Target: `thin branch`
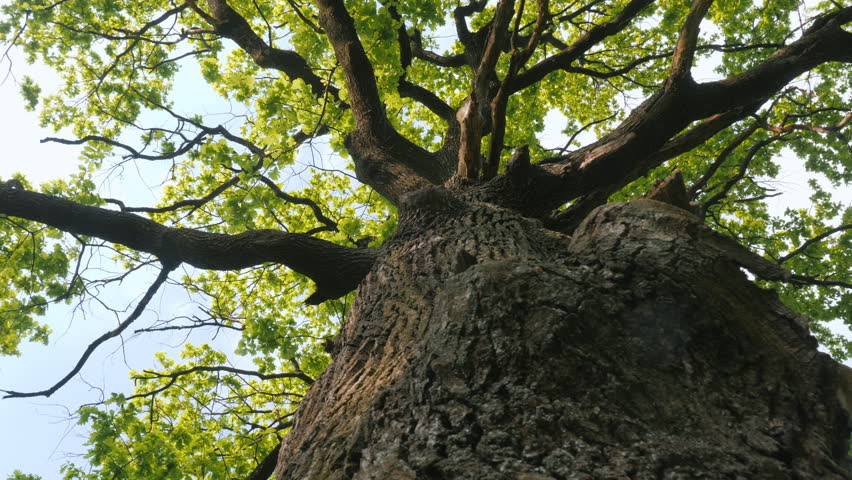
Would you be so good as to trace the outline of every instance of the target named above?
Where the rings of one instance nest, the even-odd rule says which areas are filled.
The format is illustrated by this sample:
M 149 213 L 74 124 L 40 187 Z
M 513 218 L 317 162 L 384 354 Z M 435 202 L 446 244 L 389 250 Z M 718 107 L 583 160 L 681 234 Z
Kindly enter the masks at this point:
M 334 232 L 338 231 L 338 224 L 323 214 L 322 210 L 317 203 L 310 199 L 293 196 L 281 190 L 272 180 L 265 176 L 258 174 L 258 178 L 272 190 L 277 197 L 289 203 L 309 206 L 317 220 L 324 224 L 324 229 L 320 230 L 314 229 L 313 232 L 322 231 L 329 231 Z
M 614 118 L 618 114 L 614 113 L 606 117 L 596 120 L 591 121 L 580 128 L 572 134 L 566 142 L 564 146 L 558 149 L 560 154 L 564 154 L 568 150 L 570 146 L 578 136 L 588 129 L 595 125 L 608 121 Z
M 150 327 L 133 330 L 136 334 L 141 333 L 158 332 L 162 331 L 181 330 L 192 329 L 206 327 L 213 327 L 217 329 L 224 328 L 239 331 L 243 331 L 245 327 L 230 325 L 219 322 L 207 322 L 199 321 L 192 325 L 172 325 L 160 327 Z
M 133 378 L 139 380 L 149 380 L 161 378 L 175 378 L 199 372 L 222 372 L 231 373 L 244 376 L 251 376 L 266 380 L 286 378 L 298 378 L 310 385 L 314 383 L 314 379 L 304 373 L 300 370 L 294 373 L 274 373 L 266 374 L 256 371 L 240 369 L 223 365 L 217 366 L 212 366 L 198 365 L 185 369 L 166 373 L 147 370 L 143 371 L 147 376 L 138 375 Z
M 796 274 L 792 274 L 789 283 L 831 287 L 840 287 L 852 289 L 852 283 L 840 281 L 826 280 L 819 279 L 815 277 Z
M 281 442 L 279 442 L 258 464 L 256 468 L 244 479 L 247 480 L 267 480 L 272 476 L 277 465 L 278 455 L 281 448 Z M 287 422 L 281 425 L 283 429 L 292 426 L 292 422 Z
M 463 53 L 450 56 L 444 56 L 424 49 L 422 43 L 422 36 L 420 30 L 416 30 L 410 39 L 412 56 L 419 59 L 440 67 L 460 67 L 466 65 L 466 59 Z
M 160 207 L 126 207 L 122 201 L 110 198 L 104 198 L 103 200 L 108 203 L 114 204 L 119 206 L 120 211 L 125 212 L 159 213 L 171 212 L 186 207 L 192 207 L 194 210 L 213 200 L 227 189 L 235 185 L 239 182 L 239 176 L 233 176 L 225 182 L 219 185 L 208 194 L 203 197 L 195 199 L 182 200 L 166 206 Z
M 315 32 L 321 35 L 325 35 L 325 32 L 312 21 L 305 16 L 301 9 L 297 6 L 293 0 L 287 0 L 287 2 L 299 18 Z
M 633 19 L 640 13 L 655 0 L 631 0 L 618 15 L 610 21 L 596 26 L 584 34 L 572 44 L 558 53 L 543 60 L 517 76 L 511 83 L 510 90 L 513 94 L 538 82 L 550 73 L 559 69 L 569 68 L 573 62 L 579 58 L 593 47 L 608 37 L 616 34 L 628 26 Z
M 21 398 L 41 396 L 49 397 L 63 386 L 81 370 L 92 353 L 103 343 L 110 339 L 118 336 L 139 317 L 162 284 L 166 281 L 171 270 L 164 266 L 160 271 L 155 281 L 148 289 L 131 314 L 114 329 L 103 334 L 89 345 L 77 363 L 67 375 L 51 387 L 45 390 L 34 392 L 20 392 L 8 390 L 0 390 L 5 394 L 3 398 Z
M 806 124 L 796 123 L 790 124 L 774 125 L 764 124 L 765 129 L 781 134 L 796 131 L 806 131 L 815 133 L 832 135 L 845 143 L 849 142 L 841 131 L 852 119 L 852 112 L 848 112 L 837 124 L 828 127 Z M 810 114 L 805 115 L 794 115 L 799 118 L 810 116 Z
M 758 124 L 754 123 L 742 132 L 722 150 L 711 165 L 707 168 L 702 176 L 691 185 L 687 192 L 687 198 L 694 199 L 700 189 L 701 190 L 724 163 L 733 151 L 737 148 L 758 130 Z
M 200 144 L 209 133 L 205 131 L 197 134 L 195 138 L 186 142 L 179 148 L 172 152 L 155 155 L 144 154 L 125 144 L 103 136 L 97 135 L 89 135 L 76 139 L 66 139 L 54 137 L 46 137 L 40 140 L 40 143 L 52 142 L 67 145 L 79 145 L 91 142 L 97 142 L 104 143 L 111 146 L 125 150 L 130 153 L 123 158 L 132 158 L 146 160 L 167 160 L 175 158 L 184 154 L 191 150 L 195 146 Z
M 760 150 L 766 146 L 777 141 L 784 140 L 783 136 L 774 136 L 755 143 L 746 153 L 740 162 L 738 169 L 736 174 L 724 183 L 720 191 L 715 194 L 710 198 L 701 204 L 701 209 L 705 212 L 712 206 L 718 203 L 727 196 L 730 191 L 739 181 L 743 179 L 750 164 Z
M 836 233 L 848 230 L 852 230 L 852 224 L 846 224 L 828 230 L 805 241 L 800 246 L 789 253 L 779 258 L 776 262 L 780 265 L 794 257 L 802 253 L 812 245 L 821 241 Z

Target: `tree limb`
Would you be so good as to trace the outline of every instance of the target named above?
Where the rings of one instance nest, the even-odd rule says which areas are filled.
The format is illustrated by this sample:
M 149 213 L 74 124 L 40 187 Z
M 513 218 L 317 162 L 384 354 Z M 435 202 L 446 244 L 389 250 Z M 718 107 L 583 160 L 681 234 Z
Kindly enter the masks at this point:
M 265 68 L 271 68 L 281 71 L 291 79 L 301 79 L 310 86 L 315 96 L 322 97 L 327 88 L 336 99 L 339 90 L 332 85 L 326 85 L 323 81 L 311 68 L 305 59 L 295 51 L 279 49 L 267 44 L 251 27 L 244 17 L 238 13 L 224 0 L 207 0 L 209 13 L 202 10 L 197 4 L 195 0 L 186 0 L 192 9 L 208 22 L 215 30 L 218 35 L 233 41 L 241 48 L 248 53 L 258 66 Z
M 154 282 L 148 289 L 131 314 L 114 329 L 105 333 L 99 337 L 88 346 L 74 367 L 59 381 L 51 387 L 45 390 L 34 392 L 20 392 L 8 390 L 0 390 L 5 393 L 4 398 L 23 398 L 41 396 L 49 397 L 63 386 L 81 370 L 90 356 L 101 344 L 110 339 L 118 336 L 141 315 L 154 295 L 160 287 L 167 279 L 171 269 L 164 266 L 159 273 L 157 278 Z M 0 193 L 5 189 L 0 189 Z
M 351 108 L 355 121 L 355 129 L 346 136 L 345 145 L 353 158 L 358 179 L 371 186 L 392 202 L 397 203 L 404 194 L 444 182 L 451 174 L 436 155 L 428 152 L 399 134 L 391 125 L 386 116 L 376 82 L 374 70 L 356 32 L 354 21 L 346 9 L 342 0 L 317 0 L 320 24 L 333 48 L 335 55 L 343 70 Z
M 828 230 L 807 240 L 801 245 L 786 255 L 783 256 L 776 261 L 780 265 L 805 251 L 810 246 L 823 240 L 836 233 L 848 230 L 852 230 L 852 224 L 846 224 Z
M 257 371 L 247 370 L 221 365 L 215 366 L 197 365 L 189 368 L 166 373 L 149 370 L 143 371 L 147 376 L 138 375 L 133 378 L 137 380 L 149 380 L 159 378 L 176 378 L 198 372 L 221 372 L 232 373 L 237 375 L 257 377 L 262 380 L 266 380 L 286 378 L 297 378 L 310 385 L 314 384 L 314 379 L 304 373 L 300 370 L 294 373 L 288 372 L 264 374 Z
M 693 81 L 690 73 L 696 49 L 700 23 L 706 14 L 713 0 L 695 0 L 691 8 L 680 34 L 673 56 L 671 70 L 666 82 L 666 88 L 673 88 L 678 84 L 688 81 Z
M 558 53 L 546 58 L 515 77 L 509 85 L 510 92 L 515 93 L 538 82 L 550 73 L 559 69 L 569 68 L 573 62 L 607 37 L 614 35 L 622 30 L 645 8 L 655 0 L 631 0 L 624 8 L 619 15 L 610 21 L 596 26 L 584 34 L 572 44 Z
M 83 205 L 56 197 L 18 189 L 0 188 L 0 213 L 36 221 L 69 233 L 92 236 L 157 256 L 166 267 L 186 263 L 202 269 L 234 270 L 269 262 L 278 263 L 310 278 L 317 284 L 317 291 L 305 301 L 311 305 L 341 296 L 353 289 L 370 269 L 377 255 L 376 250 L 371 248 L 358 249 L 343 247 L 305 234 L 287 233 L 274 230 L 252 230 L 234 235 L 212 233 L 182 228 L 170 228 L 140 216 Z
M 569 154 L 542 162 L 538 166 L 540 188 L 532 189 L 536 194 L 527 198 L 526 202 L 543 204 L 552 209 L 572 199 L 597 191 L 612 193 L 671 157 L 664 152 L 669 148 L 682 153 L 687 145 L 695 145 L 698 138 L 707 138 L 755 111 L 772 95 L 776 93 L 799 75 L 823 63 L 834 61 L 852 62 L 852 34 L 843 30 L 841 26 L 852 21 L 852 7 L 846 7 L 820 17 L 797 41 L 777 51 L 763 62 L 750 70 L 722 80 L 657 91 L 632 112 L 619 126 L 596 142 Z M 693 122 L 708 117 L 692 139 L 686 137 L 666 146 L 670 139 Z
M 514 12 L 514 0 L 501 0 L 496 7 L 484 51 L 478 65 L 474 69 L 474 76 L 471 91 L 463 107 L 458 110 L 457 119 L 461 129 L 461 138 L 458 159 L 457 175 L 461 178 L 468 179 L 477 179 L 480 174 L 480 152 L 481 140 L 484 130 L 480 118 L 482 105 L 491 104 L 490 89 L 490 80 L 495 77 L 495 68 L 505 40 L 508 34 L 508 28 Z
M 489 148 L 482 177 L 486 179 L 492 178 L 497 174 L 501 156 L 503 150 L 506 126 L 506 116 L 509 98 L 512 93 L 510 86 L 513 79 L 529 59 L 537 46 L 550 17 L 548 0 L 537 0 L 538 11 L 537 18 L 532 34 L 527 39 L 527 44 L 523 48 L 517 47 L 519 25 L 523 10 L 523 1 L 517 11 L 515 26 L 512 35 L 512 49 L 508 71 L 505 75 L 495 96 L 491 101 L 491 136 L 489 140 Z

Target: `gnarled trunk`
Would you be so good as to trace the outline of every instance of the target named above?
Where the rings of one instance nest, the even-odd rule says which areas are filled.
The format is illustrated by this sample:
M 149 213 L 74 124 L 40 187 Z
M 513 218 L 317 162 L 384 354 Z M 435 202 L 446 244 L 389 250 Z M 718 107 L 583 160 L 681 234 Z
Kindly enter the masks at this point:
M 839 383 L 838 365 L 817 350 L 804 318 L 783 306 L 774 294 L 755 287 L 724 252 L 705 240 L 713 235 L 694 216 L 669 205 L 649 200 L 605 206 L 594 211 L 571 237 L 551 232 L 536 222 L 488 204 L 465 203 L 437 189 L 410 199 L 402 206 L 400 228 L 362 284 L 350 315 L 337 341 L 334 361 L 302 403 L 293 429 L 284 442 L 277 467 L 279 479 L 473 479 L 688 478 L 809 479 L 852 478 L 845 463 L 850 428 L 836 395 Z

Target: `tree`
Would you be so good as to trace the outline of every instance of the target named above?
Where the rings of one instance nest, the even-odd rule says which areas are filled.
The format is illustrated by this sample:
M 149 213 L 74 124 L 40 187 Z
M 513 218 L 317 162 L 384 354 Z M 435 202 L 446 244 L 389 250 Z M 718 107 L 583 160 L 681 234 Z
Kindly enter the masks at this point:
M 3 6 L 2 40 L 61 73 L 63 87 L 47 95 L 31 77 L 19 81 L 23 95 L 45 124 L 74 135 L 44 140 L 84 146 L 80 175 L 35 188 L 21 175 L 0 186 L 3 274 L 11 288 L 2 291 L 2 353 L 16 354 L 21 340 L 47 341 L 49 330 L 37 320 L 52 302 L 97 299 L 98 286 L 153 268 L 158 276 L 116 328 L 96 338 L 62 379 L 38 393 L 6 389 L 6 397 L 49 396 L 79 373 L 95 348 L 128 332 L 169 277 L 198 299 L 200 313 L 159 321 L 134 332 L 234 329 L 242 333 L 236 354 L 253 359 L 255 368 L 239 368 L 209 345 L 186 345 L 180 362 L 161 354 L 159 371 L 132 372 L 137 390 L 79 410 L 91 430 L 89 468 L 66 464 L 65 478 L 268 478 L 277 464 L 277 478 L 847 478 L 849 374 L 816 346 L 814 335 L 841 361 L 850 346 L 825 327 L 830 319 L 852 320 L 852 210 L 829 191 L 852 180 L 852 157 L 845 129 L 852 119 L 852 7 L 840 3 L 600 1 L 346 2 L 173 1 L 99 2 L 37 0 Z M 127 165 L 167 164 L 159 205 L 135 207 L 98 194 L 93 177 Z M 810 207 L 772 215 L 768 208 L 782 152 L 793 152 L 814 175 Z M 172 89 L 192 66 L 234 109 L 228 124 L 208 112 L 186 112 Z M 115 278 L 85 267 L 94 255 L 110 256 L 127 270 Z M 325 165 L 298 156 L 324 141 L 341 159 Z M 556 120 L 565 122 L 563 146 L 547 144 L 540 134 Z

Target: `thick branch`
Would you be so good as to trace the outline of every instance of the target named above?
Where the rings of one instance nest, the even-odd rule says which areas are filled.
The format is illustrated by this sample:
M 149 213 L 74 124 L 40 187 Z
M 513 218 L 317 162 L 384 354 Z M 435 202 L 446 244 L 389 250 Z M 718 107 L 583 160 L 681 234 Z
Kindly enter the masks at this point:
M 267 44 L 251 27 L 244 17 L 239 14 L 224 0 L 208 0 L 209 14 L 201 10 L 194 0 L 186 2 L 198 13 L 214 27 L 217 34 L 234 41 L 237 45 L 250 55 L 257 65 L 261 67 L 279 70 L 292 79 L 301 79 L 312 88 L 313 93 L 318 97 L 322 97 L 327 87 L 319 76 L 315 74 L 304 58 L 294 51 L 279 49 Z M 327 86 L 333 95 L 337 96 L 337 89 L 332 86 Z
M 509 70 L 506 74 L 495 97 L 491 101 L 491 123 L 492 131 L 489 143 L 489 148 L 483 173 L 483 178 L 488 179 L 492 178 L 497 174 L 504 143 L 506 124 L 506 115 L 511 89 L 510 85 L 513 79 L 531 56 L 538 44 L 545 27 L 550 18 L 548 0 L 538 0 L 538 13 L 536 23 L 533 32 L 529 37 L 525 46 L 522 50 L 517 46 L 519 25 L 523 10 L 523 1 L 518 10 L 511 43 L 513 48 L 510 59 Z
M 593 144 L 571 153 L 539 164 L 542 176 L 535 194 L 526 201 L 555 208 L 571 199 L 597 192 L 611 193 L 656 167 L 673 154 L 682 152 L 755 111 L 769 98 L 801 74 L 823 63 L 834 61 L 852 62 L 852 35 L 840 27 L 852 20 L 852 7 L 847 7 L 817 19 L 799 40 L 777 51 L 765 61 L 749 71 L 718 81 L 686 86 L 676 89 L 661 89 L 636 108 L 616 129 Z M 691 139 L 689 133 L 678 139 L 668 142 L 691 123 L 705 118 L 709 120 L 697 126 Z
M 511 21 L 514 10 L 514 0 L 501 0 L 497 5 L 488 38 L 480 61 L 474 70 L 474 77 L 471 92 L 464 106 L 457 111 L 457 118 L 461 131 L 461 139 L 458 157 L 457 175 L 462 178 L 475 179 L 479 177 L 480 171 L 480 149 L 483 127 L 480 118 L 480 106 L 492 103 L 489 95 L 490 85 L 490 80 L 495 77 L 495 68 L 508 33 L 508 27 Z
M 668 87 L 672 86 L 687 80 L 691 81 L 691 77 L 690 73 L 696 49 L 700 23 L 706 14 L 713 0 L 695 0 L 680 34 L 679 39 L 674 52 L 670 74 L 667 81 Z
M 306 302 L 313 304 L 341 296 L 355 288 L 371 267 L 376 256 L 376 249 L 351 249 L 306 235 L 269 230 L 253 230 L 234 235 L 211 233 L 182 228 L 170 228 L 140 216 L 82 205 L 66 200 L 34 192 L 10 188 L 0 188 L 0 214 L 29 219 L 70 233 L 95 237 L 155 255 L 167 266 L 175 266 L 183 262 L 203 269 L 233 270 L 270 262 L 282 264 L 312 279 L 317 285 L 317 290 Z
M 423 105 L 448 124 L 455 121 L 455 110 L 432 91 L 403 79 L 401 79 L 398 85 L 398 89 L 400 96 L 413 99 Z
M 356 32 L 354 21 L 346 9 L 342 0 L 317 0 L 320 25 L 324 30 L 342 68 L 356 127 L 346 138 L 345 146 L 352 155 L 359 180 L 371 186 L 395 204 L 406 193 L 442 183 L 451 173 L 435 154 L 431 154 L 402 136 L 392 127 L 385 114 L 376 82 L 374 70 Z
M 345 8 L 342 1 L 336 0 L 317 0 L 320 24 L 333 48 L 337 59 L 343 68 L 346 85 L 349 91 L 351 108 L 357 125 L 371 129 L 383 130 L 387 123 L 375 78 L 374 70 L 356 33 L 354 21 Z

